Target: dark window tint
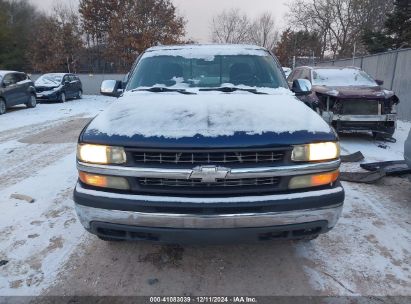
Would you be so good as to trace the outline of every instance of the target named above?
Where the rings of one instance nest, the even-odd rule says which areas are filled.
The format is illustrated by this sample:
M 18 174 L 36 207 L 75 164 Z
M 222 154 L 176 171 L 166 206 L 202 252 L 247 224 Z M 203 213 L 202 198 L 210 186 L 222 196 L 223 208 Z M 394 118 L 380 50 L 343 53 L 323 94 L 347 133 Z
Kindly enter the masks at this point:
M 23 73 L 17 73 L 19 74 L 15 74 L 15 77 L 17 82 L 21 82 L 27 80 L 27 75 Z
M 4 76 L 3 83 L 7 86 L 14 84 L 17 82 L 15 75 L 16 74 L 8 74 Z

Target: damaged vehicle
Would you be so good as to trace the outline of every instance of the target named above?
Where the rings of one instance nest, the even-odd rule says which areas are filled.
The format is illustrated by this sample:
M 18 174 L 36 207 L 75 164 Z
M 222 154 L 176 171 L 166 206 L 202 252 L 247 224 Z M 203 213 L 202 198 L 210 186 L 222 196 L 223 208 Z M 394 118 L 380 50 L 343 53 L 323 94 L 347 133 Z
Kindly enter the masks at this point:
M 35 81 L 35 85 L 37 97 L 37 100 L 44 102 L 59 102 L 63 103 L 70 99 L 81 99 L 83 92 L 82 84 L 78 76 L 73 74 L 57 73 L 48 73 L 50 74 L 45 74 L 40 77 Z
M 395 132 L 397 118 L 396 107 L 400 102 L 397 96 L 391 91 L 386 90 L 382 88 L 383 81 L 375 80 L 365 72 L 355 67 L 346 67 L 342 68 L 334 67 L 300 67 L 295 69 L 288 79 L 290 84 L 296 79 L 305 79 L 310 81 L 313 87 L 311 95 L 299 98 L 316 111 L 330 124 L 338 131 L 368 131 L 372 132 L 374 136 L 392 137 Z
M 119 81 L 104 81 L 101 88 L 103 94 L 116 96 L 119 89 L 125 90 L 122 96 L 84 128 L 79 137 L 77 155 L 78 181 L 74 193 L 77 214 L 85 229 L 106 241 L 123 240 L 156 242 L 176 244 L 193 243 L 261 242 L 289 239 L 313 239 L 335 227 L 343 209 L 344 191 L 339 181 L 340 151 L 338 136 L 324 120 L 298 100 L 295 95 L 310 94 L 310 83 L 305 80 L 296 80 L 293 87 L 294 93 L 290 91 L 278 61 L 270 52 L 261 47 L 240 45 L 188 45 L 184 46 L 158 46 L 146 50 L 136 61 L 125 86 Z

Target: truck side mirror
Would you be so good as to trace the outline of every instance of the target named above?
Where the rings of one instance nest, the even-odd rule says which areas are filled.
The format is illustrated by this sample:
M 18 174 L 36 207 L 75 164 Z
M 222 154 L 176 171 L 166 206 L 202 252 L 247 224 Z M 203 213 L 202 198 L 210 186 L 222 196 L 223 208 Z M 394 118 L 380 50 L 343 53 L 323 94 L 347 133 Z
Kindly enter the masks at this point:
M 123 93 L 122 85 L 122 81 L 112 80 L 104 80 L 101 85 L 100 93 L 105 96 L 118 97 Z
M 312 85 L 310 81 L 305 79 L 296 79 L 295 81 L 294 79 L 292 86 L 292 90 L 297 96 L 301 96 L 310 95 L 312 92 Z
M 378 85 L 380 86 L 384 85 L 384 81 L 382 80 L 375 80 Z

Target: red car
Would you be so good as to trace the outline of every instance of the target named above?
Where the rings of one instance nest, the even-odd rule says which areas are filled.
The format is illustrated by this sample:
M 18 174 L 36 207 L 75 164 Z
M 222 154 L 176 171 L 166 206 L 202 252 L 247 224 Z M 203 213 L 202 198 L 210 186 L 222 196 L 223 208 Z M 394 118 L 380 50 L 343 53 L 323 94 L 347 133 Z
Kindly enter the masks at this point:
M 376 80 L 360 69 L 353 67 L 299 67 L 294 70 L 287 79 L 291 85 L 295 79 L 306 79 L 310 81 L 312 85 L 312 94 L 305 96 L 301 96 L 300 99 L 315 110 L 330 124 L 338 131 L 370 131 L 376 136 L 392 137 L 395 132 L 397 116 L 395 107 L 399 102 L 398 97 L 391 91 L 386 90 L 382 88 L 383 82 Z

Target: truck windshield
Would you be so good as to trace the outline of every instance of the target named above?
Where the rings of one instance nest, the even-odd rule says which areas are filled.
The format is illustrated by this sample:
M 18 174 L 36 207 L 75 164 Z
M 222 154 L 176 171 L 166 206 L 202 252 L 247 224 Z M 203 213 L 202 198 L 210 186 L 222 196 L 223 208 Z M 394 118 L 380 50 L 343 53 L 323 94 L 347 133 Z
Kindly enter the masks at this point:
M 210 58 L 188 58 L 181 56 L 164 55 L 143 57 L 138 64 L 127 86 L 127 90 L 131 90 L 140 88 L 157 86 L 179 88 L 183 89 L 188 88 L 215 88 L 227 86 L 236 86 L 276 88 L 282 87 L 287 88 L 287 84 L 281 72 L 274 59 L 270 54 L 262 56 L 254 55 L 227 55 L 213 56 Z
M 347 68 L 342 68 L 340 69 L 315 69 L 313 72 L 313 85 L 326 86 L 379 86 L 369 75 L 364 72 L 360 70 Z

